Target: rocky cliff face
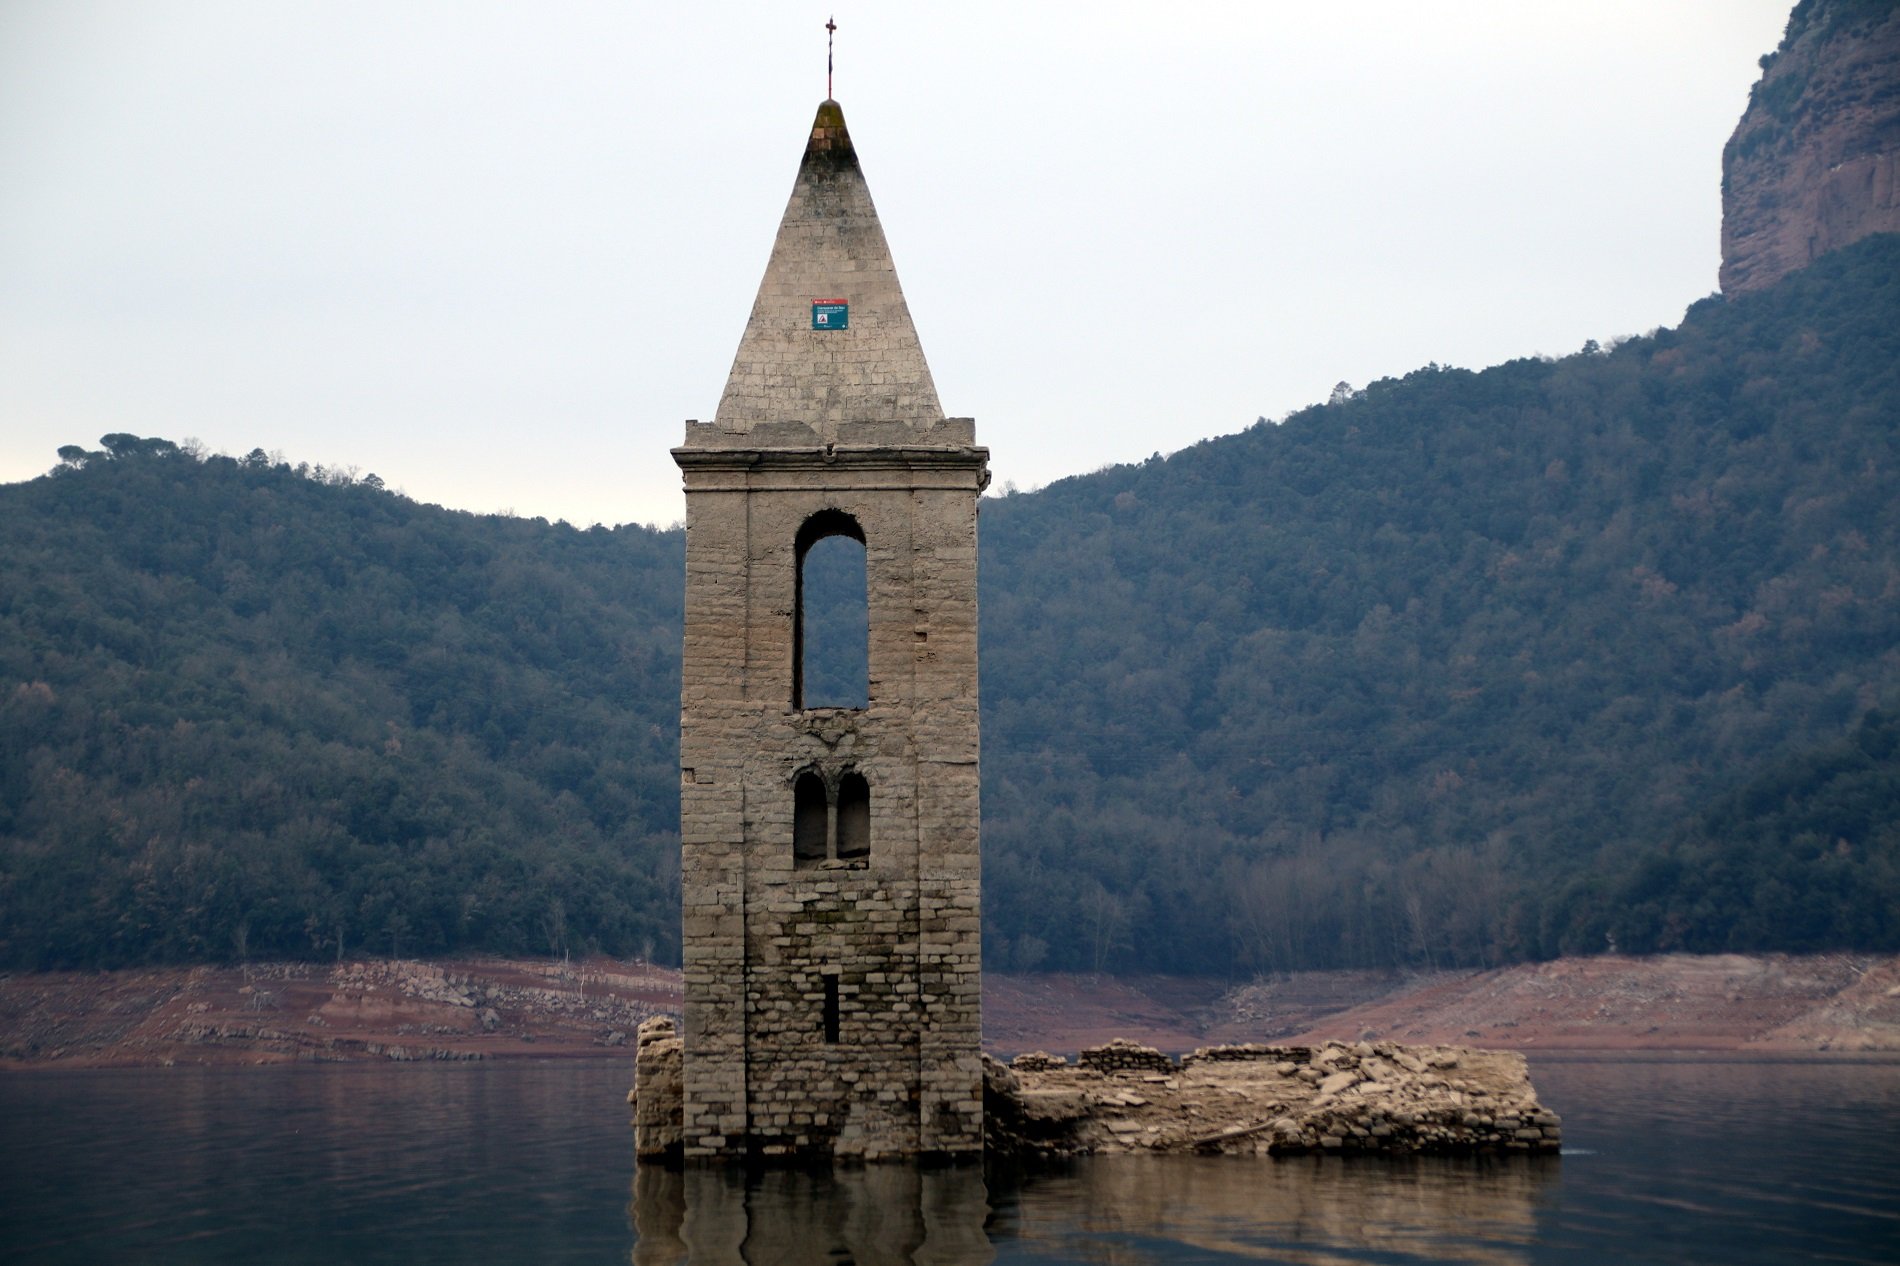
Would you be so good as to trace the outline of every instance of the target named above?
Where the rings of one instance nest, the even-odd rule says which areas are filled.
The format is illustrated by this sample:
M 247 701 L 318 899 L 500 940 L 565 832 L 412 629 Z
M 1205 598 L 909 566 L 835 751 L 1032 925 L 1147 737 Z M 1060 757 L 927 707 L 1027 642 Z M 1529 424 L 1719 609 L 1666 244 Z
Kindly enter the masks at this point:
M 1803 0 L 1794 8 L 1781 47 L 1763 60 L 1763 74 L 1724 153 L 1721 289 L 1729 295 L 1762 288 L 1826 253 L 1874 233 L 1900 231 L 1900 7 L 1891 0 Z

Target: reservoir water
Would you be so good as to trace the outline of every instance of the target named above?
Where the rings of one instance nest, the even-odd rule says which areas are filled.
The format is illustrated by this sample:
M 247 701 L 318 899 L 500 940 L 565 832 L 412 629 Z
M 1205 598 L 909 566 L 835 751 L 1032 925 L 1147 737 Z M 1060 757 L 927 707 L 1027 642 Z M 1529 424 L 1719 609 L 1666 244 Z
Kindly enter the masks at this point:
M 889 1165 L 823 1173 L 634 1170 L 625 1102 L 628 1062 L 44 1072 L 0 1074 L 0 1261 L 28 1263 L 448 1262 L 543 1263 L 1212 1263 L 1900 1262 L 1900 1061 L 1537 1057 L 1531 1069 L 1543 1100 L 1566 1117 L 1564 1155 L 1467 1160 L 1097 1158 L 1034 1175 Z

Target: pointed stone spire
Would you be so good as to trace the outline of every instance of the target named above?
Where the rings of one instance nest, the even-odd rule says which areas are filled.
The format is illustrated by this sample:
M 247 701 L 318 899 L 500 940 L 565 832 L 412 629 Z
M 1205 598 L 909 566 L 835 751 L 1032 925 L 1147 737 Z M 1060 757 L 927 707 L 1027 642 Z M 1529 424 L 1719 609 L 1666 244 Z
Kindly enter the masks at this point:
M 779 424 L 803 424 L 825 442 L 878 442 L 878 434 L 900 425 L 914 432 L 934 430 L 944 420 L 932 378 L 900 287 L 891 255 L 838 102 L 829 99 L 820 104 L 773 250 L 713 424 L 718 431 L 750 434 L 763 428 L 789 438 Z

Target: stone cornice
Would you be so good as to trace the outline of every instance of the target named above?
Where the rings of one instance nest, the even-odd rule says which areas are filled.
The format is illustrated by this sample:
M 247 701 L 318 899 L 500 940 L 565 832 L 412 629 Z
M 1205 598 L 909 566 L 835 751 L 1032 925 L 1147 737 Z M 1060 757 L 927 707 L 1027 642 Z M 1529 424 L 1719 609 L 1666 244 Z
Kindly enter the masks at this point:
M 864 488 L 884 485 L 861 483 L 859 477 L 884 473 L 900 476 L 890 486 L 922 489 L 940 485 L 926 481 L 933 473 L 949 487 L 982 489 L 988 485 L 988 449 L 980 446 L 936 446 L 914 445 L 864 446 L 827 445 L 812 447 L 734 447 L 704 448 L 683 445 L 670 451 L 691 485 L 701 483 L 692 476 L 711 476 L 716 487 L 719 475 L 744 475 L 746 487 L 758 488 L 776 474 L 793 475 L 786 488 L 813 488 L 808 472 L 824 471 L 833 479 L 843 478 L 838 486 Z

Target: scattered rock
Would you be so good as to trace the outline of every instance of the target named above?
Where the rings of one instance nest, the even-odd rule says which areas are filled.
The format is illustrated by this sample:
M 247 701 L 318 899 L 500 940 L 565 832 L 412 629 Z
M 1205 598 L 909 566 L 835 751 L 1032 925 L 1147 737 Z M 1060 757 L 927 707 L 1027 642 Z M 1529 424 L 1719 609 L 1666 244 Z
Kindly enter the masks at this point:
M 1324 1078 L 1318 1085 L 1319 1094 L 1323 1096 L 1332 1096 L 1336 1095 L 1359 1080 L 1358 1073 L 1349 1070 L 1335 1073 Z

